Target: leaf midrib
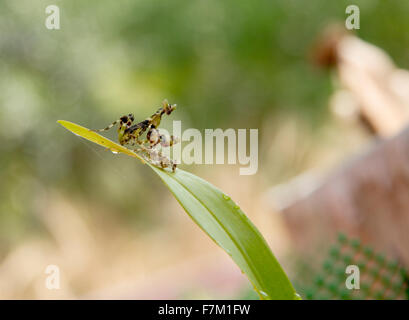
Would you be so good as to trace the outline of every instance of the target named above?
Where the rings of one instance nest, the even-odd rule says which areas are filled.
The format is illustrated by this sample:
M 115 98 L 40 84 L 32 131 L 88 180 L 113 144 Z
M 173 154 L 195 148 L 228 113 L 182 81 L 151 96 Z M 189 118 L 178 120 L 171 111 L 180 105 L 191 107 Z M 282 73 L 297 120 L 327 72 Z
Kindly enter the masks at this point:
M 230 232 L 226 228 L 212 211 L 204 204 L 202 200 L 201 200 L 193 193 L 181 182 L 175 178 L 165 171 L 165 174 L 177 182 L 203 206 L 214 218 L 217 222 L 222 228 L 231 240 L 239 250 L 240 253 L 243 257 L 250 268 L 252 273 L 255 277 L 258 282 L 258 283 L 262 284 L 262 282 L 260 282 L 258 275 L 257 277 L 257 272 L 254 271 L 253 265 L 250 258 L 245 253 L 239 244 L 234 238 Z M 211 236 L 212 240 L 218 245 L 220 246 L 215 239 Z M 250 278 L 249 280 L 251 282 L 252 282 Z

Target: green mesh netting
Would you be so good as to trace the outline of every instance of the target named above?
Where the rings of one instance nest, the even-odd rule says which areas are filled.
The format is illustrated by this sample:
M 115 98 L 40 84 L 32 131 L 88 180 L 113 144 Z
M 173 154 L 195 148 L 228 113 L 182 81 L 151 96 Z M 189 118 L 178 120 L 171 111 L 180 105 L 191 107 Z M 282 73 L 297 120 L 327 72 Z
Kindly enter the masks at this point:
M 296 281 L 296 286 L 304 299 L 342 299 L 346 300 L 365 299 L 409 299 L 409 278 L 406 271 L 397 261 L 388 259 L 384 255 L 374 252 L 370 247 L 362 245 L 358 239 L 349 239 L 343 234 L 339 234 L 337 243 L 330 247 L 328 254 L 319 270 L 315 271 L 306 265 L 303 266 L 303 272 L 308 272 L 309 276 L 307 280 Z M 345 282 L 348 276 L 345 269 L 349 265 L 355 265 L 359 267 L 360 277 L 360 289 L 347 289 Z

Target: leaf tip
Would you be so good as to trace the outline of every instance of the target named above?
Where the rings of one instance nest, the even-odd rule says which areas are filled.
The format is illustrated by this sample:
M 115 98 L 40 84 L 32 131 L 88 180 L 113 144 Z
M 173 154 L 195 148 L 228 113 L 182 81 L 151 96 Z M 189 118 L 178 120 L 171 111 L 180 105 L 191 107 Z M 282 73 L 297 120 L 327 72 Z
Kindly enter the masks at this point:
M 57 120 L 56 122 L 63 126 L 63 127 L 67 127 L 66 126 L 68 122 L 69 121 L 63 120 Z

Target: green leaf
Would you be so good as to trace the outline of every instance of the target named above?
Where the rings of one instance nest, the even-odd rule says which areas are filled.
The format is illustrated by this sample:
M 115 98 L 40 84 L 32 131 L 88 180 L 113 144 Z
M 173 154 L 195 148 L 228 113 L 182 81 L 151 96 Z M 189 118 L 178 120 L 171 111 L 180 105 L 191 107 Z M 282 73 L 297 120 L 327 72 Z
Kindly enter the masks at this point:
M 260 233 L 243 212 L 230 198 L 217 188 L 206 181 L 188 172 L 178 169 L 173 173 L 148 164 L 159 176 L 194 222 L 205 232 L 222 248 L 227 252 L 239 267 L 246 275 L 262 299 L 300 299 L 266 242 Z M 144 161 L 138 154 L 100 135 L 95 132 L 73 123 L 60 120 L 59 123 L 72 132 L 113 151 L 126 154 Z
M 70 131 L 76 135 L 80 136 L 86 139 L 102 146 L 116 153 L 123 153 L 132 157 L 138 158 L 143 163 L 145 163 L 144 159 L 133 151 L 118 144 L 91 130 L 69 121 L 61 120 L 56 121 Z

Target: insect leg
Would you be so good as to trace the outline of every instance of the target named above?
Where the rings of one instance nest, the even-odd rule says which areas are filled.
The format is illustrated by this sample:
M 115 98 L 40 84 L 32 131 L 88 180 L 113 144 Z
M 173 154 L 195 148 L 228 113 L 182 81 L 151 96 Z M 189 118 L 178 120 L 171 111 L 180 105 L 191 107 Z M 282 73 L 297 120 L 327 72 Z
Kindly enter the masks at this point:
M 119 119 L 115 121 L 111 124 L 110 125 L 103 129 L 91 130 L 95 132 L 100 132 L 107 131 L 113 127 L 122 120 Z

